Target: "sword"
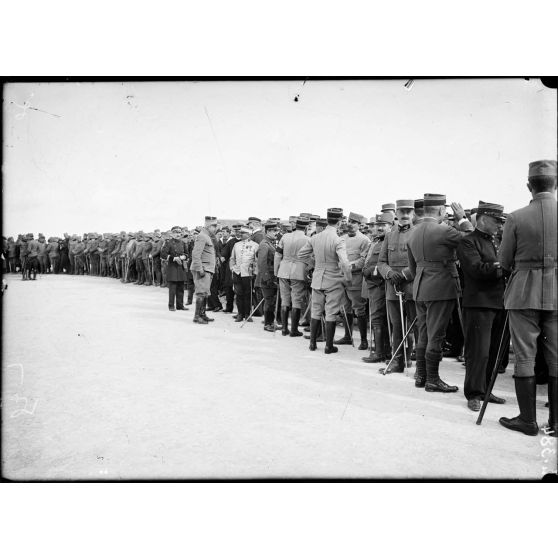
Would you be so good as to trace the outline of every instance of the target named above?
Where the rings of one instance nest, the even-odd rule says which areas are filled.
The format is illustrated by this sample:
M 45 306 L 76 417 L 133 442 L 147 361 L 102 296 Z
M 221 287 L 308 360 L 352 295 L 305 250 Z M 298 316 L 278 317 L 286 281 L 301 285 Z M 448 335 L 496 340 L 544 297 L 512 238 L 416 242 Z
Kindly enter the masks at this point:
M 349 331 L 352 346 L 354 347 L 354 343 L 351 329 L 349 326 L 347 314 L 345 308 L 344 304 L 342 307 L 343 315 L 344 313 L 345 322 Z
M 246 322 L 250 319 L 257 310 L 262 303 L 263 303 L 265 299 L 263 297 L 262 299 L 258 304 L 252 311 L 251 313 L 246 320 L 244 320 L 240 327 L 241 328 L 243 327 Z
M 395 291 L 399 299 L 401 325 L 402 333 L 405 327 L 405 322 L 403 304 L 403 291 Z M 403 341 L 403 366 L 404 370 L 406 369 L 407 349 L 406 336 L 404 336 Z
M 392 357 L 385 368 L 381 368 L 380 371 L 385 376 L 385 372 L 392 362 L 397 354 L 397 353 L 401 348 L 407 337 L 412 330 L 417 320 L 416 316 L 411 323 L 401 342 L 397 348 L 393 353 Z

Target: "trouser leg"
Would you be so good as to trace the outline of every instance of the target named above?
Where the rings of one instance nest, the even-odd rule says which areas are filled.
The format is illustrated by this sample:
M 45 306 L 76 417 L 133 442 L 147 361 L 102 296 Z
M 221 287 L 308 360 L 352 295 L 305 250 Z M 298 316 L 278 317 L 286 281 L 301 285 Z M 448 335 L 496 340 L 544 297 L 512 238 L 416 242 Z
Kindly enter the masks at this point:
M 177 281 L 168 281 L 169 296 L 168 303 L 169 308 L 175 308 L 175 304 L 177 289 Z

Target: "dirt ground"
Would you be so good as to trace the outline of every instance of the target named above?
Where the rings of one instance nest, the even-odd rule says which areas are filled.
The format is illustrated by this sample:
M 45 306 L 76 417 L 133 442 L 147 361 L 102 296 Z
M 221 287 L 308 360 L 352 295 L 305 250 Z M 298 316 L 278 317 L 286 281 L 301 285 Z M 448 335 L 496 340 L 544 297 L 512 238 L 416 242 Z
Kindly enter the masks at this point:
M 308 340 L 264 332 L 260 317 L 240 328 L 227 313 L 210 313 L 216 321 L 203 327 L 192 323 L 193 307 L 187 312 L 168 312 L 166 289 L 122 284 L 117 279 L 49 275 L 24 283 L 19 276 L 7 276 L 8 290 L 3 297 L 2 474 L 9 479 L 131 479 L 325 477 L 363 478 L 507 478 L 537 479 L 556 466 L 541 453 L 549 440 L 555 450 L 557 441 L 544 436 L 530 437 L 506 430 L 497 423 L 500 416 L 515 416 L 518 411 L 510 368 L 498 377 L 494 392 L 507 399 L 506 405 L 489 405 L 482 426 L 475 425 L 477 414 L 468 410 L 463 394 L 464 367 L 453 359 L 445 359 L 441 367 L 441 378 L 460 387 L 458 394 L 427 393 L 414 387 L 414 368 L 403 374 L 381 376 L 378 365 L 365 364 L 359 359 L 366 353 L 344 345 L 336 355 L 325 355 L 321 343 L 317 352 L 308 351 Z M 539 424 L 547 422 L 546 386 L 539 386 L 537 404 Z

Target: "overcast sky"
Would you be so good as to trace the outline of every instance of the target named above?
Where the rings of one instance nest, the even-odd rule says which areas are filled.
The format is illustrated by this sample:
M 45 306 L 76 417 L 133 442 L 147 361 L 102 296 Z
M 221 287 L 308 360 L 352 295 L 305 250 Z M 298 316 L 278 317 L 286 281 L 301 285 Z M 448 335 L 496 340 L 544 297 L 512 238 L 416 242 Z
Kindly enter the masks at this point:
M 68 233 L 166 230 L 176 224 L 192 227 L 202 223 L 205 214 L 223 218 L 282 217 L 306 211 L 324 216 L 327 207 L 335 206 L 370 217 L 379 211 L 381 204 L 401 198 L 419 198 L 426 192 L 441 193 L 469 208 L 480 200 L 502 203 L 507 213 L 528 203 L 530 197 L 525 185 L 529 161 L 557 156 L 556 91 L 545 88 L 539 80 L 477 80 L 418 80 L 407 90 L 403 81 L 171 82 L 27 83 L 4 86 L 3 181 L 4 236 L 25 232 L 44 232 L 47 236 Z

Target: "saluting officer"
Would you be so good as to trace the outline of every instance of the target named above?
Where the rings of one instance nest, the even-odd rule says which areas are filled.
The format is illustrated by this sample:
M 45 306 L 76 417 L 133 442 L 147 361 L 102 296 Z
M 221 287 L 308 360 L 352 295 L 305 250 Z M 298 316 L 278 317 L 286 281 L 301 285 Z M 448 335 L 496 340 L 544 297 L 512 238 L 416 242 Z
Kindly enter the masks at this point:
M 312 352 L 317 349 L 316 342 L 319 322 L 325 312 L 325 332 L 326 344 L 324 352 L 328 354 L 335 353 L 338 349 L 333 343 L 337 317 L 343 304 L 344 286 L 352 281 L 351 267 L 349 263 L 344 239 L 340 238 L 337 233 L 337 227 L 343 216 L 343 210 L 339 208 L 331 208 L 327 210 L 328 226 L 320 233 L 308 238 L 306 244 L 298 251 L 298 257 L 303 260 L 314 256 L 315 262 L 312 279 L 311 326 L 311 336 L 309 348 Z
M 465 357 L 466 371 L 464 383 L 464 393 L 469 409 L 476 411 L 480 410 L 480 402 L 484 397 L 496 359 L 505 319 L 503 300 L 505 281 L 498 257 L 497 250 L 494 238 L 503 214 L 503 206 L 496 204 L 479 201 L 476 229 L 462 238 L 456 250 L 464 277 L 463 300 L 463 315 L 465 343 Z M 490 402 L 503 404 L 505 400 L 490 394 Z M 509 336 L 505 345 L 509 347 Z
M 553 160 L 540 160 L 530 163 L 527 186 L 533 198 L 529 205 L 510 214 L 506 220 L 499 255 L 499 260 L 503 269 L 512 272 L 504 296 L 505 307 L 508 311 L 511 337 L 515 355 L 514 380 L 520 415 L 513 418 L 500 417 L 500 423 L 507 428 L 529 435 L 537 435 L 535 361 L 537 350 L 537 338 L 541 337 L 542 350 L 549 372 L 548 386 L 549 414 L 548 434 L 558 437 L 557 386 L 558 365 L 557 256 L 557 205 L 556 200 L 557 162 Z
M 455 249 L 463 234 L 454 228 L 442 223 L 446 208 L 446 196 L 439 194 L 424 194 L 424 220 L 414 227 L 407 244 L 409 259 L 409 268 L 402 273 L 407 277 L 414 278 L 413 287 L 413 296 L 416 306 L 418 330 L 418 340 L 416 346 L 416 377 L 415 386 L 431 392 L 454 392 L 458 390 L 458 386 L 451 386 L 442 381 L 439 376 L 439 365 L 442 354 L 442 345 L 447 326 L 454 306 L 461 289 L 456 264 Z M 465 219 L 465 214 L 460 204 L 454 203 L 452 207 L 460 228 L 466 233 L 474 229 L 471 223 Z

